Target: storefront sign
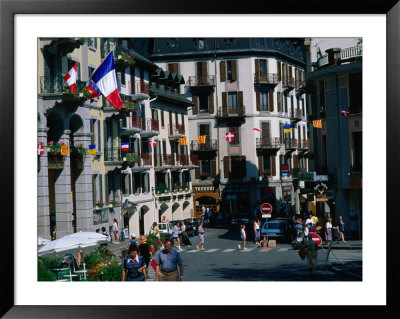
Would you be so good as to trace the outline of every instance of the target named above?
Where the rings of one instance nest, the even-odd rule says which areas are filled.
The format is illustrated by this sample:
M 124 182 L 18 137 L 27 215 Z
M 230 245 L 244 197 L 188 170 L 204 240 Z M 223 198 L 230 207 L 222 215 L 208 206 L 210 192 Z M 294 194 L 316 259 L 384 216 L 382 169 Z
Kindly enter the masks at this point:
M 216 189 L 212 186 L 207 186 L 203 187 L 195 187 L 195 191 L 200 192 L 214 192 L 215 190 Z

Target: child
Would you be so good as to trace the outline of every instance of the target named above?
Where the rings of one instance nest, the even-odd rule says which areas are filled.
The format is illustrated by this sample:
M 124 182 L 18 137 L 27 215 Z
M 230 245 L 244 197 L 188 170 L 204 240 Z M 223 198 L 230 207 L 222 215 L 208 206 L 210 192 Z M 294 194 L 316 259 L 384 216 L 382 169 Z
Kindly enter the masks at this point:
M 243 243 L 243 248 L 244 250 L 248 249 L 246 247 L 246 238 L 245 225 L 241 225 L 240 227 L 241 231 L 240 230 L 241 234 L 241 239 Z M 240 244 L 238 246 L 240 250 L 241 245 L 240 247 Z

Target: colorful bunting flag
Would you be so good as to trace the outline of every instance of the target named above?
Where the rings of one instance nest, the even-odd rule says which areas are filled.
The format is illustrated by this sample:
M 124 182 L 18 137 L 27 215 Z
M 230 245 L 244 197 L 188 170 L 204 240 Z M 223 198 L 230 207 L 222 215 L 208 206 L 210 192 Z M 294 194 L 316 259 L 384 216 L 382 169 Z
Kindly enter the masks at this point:
M 285 133 L 290 133 L 292 130 L 292 125 L 290 124 L 285 125 L 283 126 L 284 132 Z
M 90 80 L 88 85 L 86 86 L 85 90 L 91 94 L 90 100 L 91 99 L 92 99 L 99 96 L 100 95 L 100 91 L 98 87 L 96 86 L 92 80 Z
M 95 144 L 91 144 L 90 146 L 89 144 L 88 150 L 88 154 L 92 155 L 96 155 L 96 146 Z
M 69 146 L 67 145 L 62 145 L 61 148 L 61 155 L 63 156 L 67 156 L 69 153 Z
M 349 112 L 345 110 L 340 110 L 340 113 L 342 117 L 344 117 L 350 114 L 349 113 Z
M 253 128 L 254 131 L 260 132 L 261 130 L 258 128 Z
M 38 155 L 40 155 L 40 156 L 44 154 L 44 145 L 43 144 L 39 144 L 38 147 Z
M 182 146 L 187 145 L 187 137 L 182 137 L 184 138 L 179 138 L 180 144 Z
M 206 142 L 206 135 L 201 135 L 203 136 L 198 136 L 198 139 L 197 137 L 198 144 L 205 144 Z
M 313 127 L 316 128 L 322 128 L 322 120 L 313 120 Z
M 157 140 L 151 140 L 149 143 L 150 147 L 156 146 L 157 142 Z
M 227 143 L 228 142 L 233 142 L 234 140 L 234 133 L 232 132 L 228 132 L 226 133 L 225 134 Z
M 76 94 L 76 84 L 77 76 L 78 62 L 75 62 L 75 63 L 69 71 L 67 75 L 64 76 L 64 80 L 70 88 L 73 93 Z
M 129 143 L 121 143 L 121 151 L 124 152 L 128 152 L 129 150 Z

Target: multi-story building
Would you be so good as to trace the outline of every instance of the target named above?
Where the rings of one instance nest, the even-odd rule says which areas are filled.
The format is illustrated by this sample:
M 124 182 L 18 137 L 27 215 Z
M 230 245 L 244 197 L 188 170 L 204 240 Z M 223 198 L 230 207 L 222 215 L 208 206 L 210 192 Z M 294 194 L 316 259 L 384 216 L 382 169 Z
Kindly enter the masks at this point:
M 306 122 L 306 106 L 304 98 L 305 62 L 303 39 L 245 38 L 170 38 L 150 40 L 150 59 L 163 69 L 182 74 L 186 80 L 184 95 L 192 100 L 194 105 L 189 113 L 190 148 L 193 162 L 200 166 L 193 173 L 194 204 L 196 216 L 201 215 L 201 205 L 221 208 L 225 216 L 241 212 L 249 212 L 251 207 L 257 207 L 263 202 L 270 202 L 274 208 L 273 216 L 281 213 L 292 214 L 299 210 L 297 177 L 299 172 L 307 171 L 308 136 Z M 285 130 L 285 125 L 291 125 L 291 129 Z
M 314 127 L 310 120 L 311 147 L 310 165 L 316 176 L 326 176 L 320 181 L 311 178 L 307 183 L 309 189 L 316 188 L 316 207 L 317 215 L 325 218 L 332 217 L 335 225 L 340 214 L 343 218 L 345 223 L 345 237 L 361 238 L 362 212 L 362 47 L 358 45 L 350 48 L 334 48 L 326 50 L 326 55 L 320 55 L 315 63 L 311 64 L 307 76 L 307 87 L 310 93 L 310 119 L 315 120 L 321 120 L 322 128 Z

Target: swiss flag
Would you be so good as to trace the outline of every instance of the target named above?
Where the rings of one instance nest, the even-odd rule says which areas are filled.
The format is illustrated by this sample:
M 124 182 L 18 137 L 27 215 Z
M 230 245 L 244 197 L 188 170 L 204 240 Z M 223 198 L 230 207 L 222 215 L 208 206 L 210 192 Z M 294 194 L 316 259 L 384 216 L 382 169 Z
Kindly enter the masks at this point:
M 149 147 L 156 146 L 157 142 L 157 140 L 152 140 L 153 141 L 150 141 L 149 145 L 151 146 Z
M 345 110 L 341 110 L 340 113 L 342 117 L 344 117 L 350 114 L 349 113 L 349 112 Z
M 234 133 L 230 132 L 226 132 L 228 133 L 225 133 L 226 139 L 227 142 L 231 142 L 234 141 Z
M 75 62 L 75 63 L 71 69 L 69 70 L 68 74 L 64 76 L 64 80 L 70 88 L 73 93 L 76 94 L 76 84 L 77 76 L 78 62 Z
M 44 154 L 44 145 L 43 144 L 39 144 L 38 147 L 38 155 L 40 155 L 40 156 Z

